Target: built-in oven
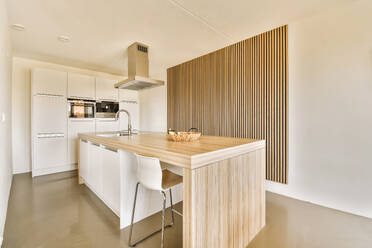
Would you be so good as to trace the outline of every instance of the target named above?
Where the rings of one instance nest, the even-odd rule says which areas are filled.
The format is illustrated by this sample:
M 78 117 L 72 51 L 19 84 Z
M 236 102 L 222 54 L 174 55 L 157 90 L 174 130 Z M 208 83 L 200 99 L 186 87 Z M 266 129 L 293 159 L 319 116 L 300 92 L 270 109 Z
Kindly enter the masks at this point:
M 96 101 L 96 113 L 95 117 L 98 118 L 115 118 L 116 113 L 119 111 L 119 103 L 117 102 L 102 101 L 98 101 L 97 103 Z
M 95 118 L 95 104 L 96 104 L 94 100 L 82 100 L 72 99 L 68 99 L 68 106 L 69 118 Z

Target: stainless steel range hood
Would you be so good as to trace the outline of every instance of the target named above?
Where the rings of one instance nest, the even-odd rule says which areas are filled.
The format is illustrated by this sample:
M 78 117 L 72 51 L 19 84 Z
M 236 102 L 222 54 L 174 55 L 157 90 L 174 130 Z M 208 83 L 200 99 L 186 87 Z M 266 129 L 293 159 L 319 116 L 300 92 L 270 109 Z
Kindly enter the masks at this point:
M 128 78 L 116 84 L 115 83 L 115 88 L 127 89 L 132 90 L 141 90 L 146 88 L 150 88 L 164 85 L 164 81 L 149 78 L 149 69 L 148 50 L 148 46 L 137 42 L 128 47 Z

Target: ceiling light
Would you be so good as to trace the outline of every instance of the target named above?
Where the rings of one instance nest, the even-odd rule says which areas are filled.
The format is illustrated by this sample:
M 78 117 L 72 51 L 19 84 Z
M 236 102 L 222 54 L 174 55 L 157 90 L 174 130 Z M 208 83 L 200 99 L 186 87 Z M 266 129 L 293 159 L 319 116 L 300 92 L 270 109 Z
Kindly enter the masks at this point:
M 12 23 L 11 28 L 18 31 L 24 31 L 25 30 L 25 26 L 24 26 L 20 24 L 13 24 Z
M 62 42 L 69 42 L 70 41 L 70 37 L 62 35 L 58 37 L 58 40 Z

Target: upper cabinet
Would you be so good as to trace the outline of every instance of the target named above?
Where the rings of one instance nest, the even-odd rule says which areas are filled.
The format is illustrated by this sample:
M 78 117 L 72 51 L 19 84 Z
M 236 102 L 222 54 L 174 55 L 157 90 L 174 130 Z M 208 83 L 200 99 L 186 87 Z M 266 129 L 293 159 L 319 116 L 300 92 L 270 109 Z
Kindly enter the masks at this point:
M 66 96 L 67 92 L 67 72 L 58 71 L 46 69 L 38 68 L 32 70 L 32 95 L 40 94 L 53 95 L 62 96 Z
M 95 99 L 95 78 L 91 76 L 74 73 L 68 73 L 68 97 L 74 98 L 89 99 Z
M 117 90 L 114 86 L 116 82 L 117 84 L 117 80 L 108 79 L 104 78 L 96 78 L 96 99 L 102 101 L 113 101 L 117 102 L 118 100 L 118 88 Z
M 120 102 L 125 101 L 133 101 L 138 102 L 138 91 L 132 90 L 123 89 L 119 89 L 119 100 Z

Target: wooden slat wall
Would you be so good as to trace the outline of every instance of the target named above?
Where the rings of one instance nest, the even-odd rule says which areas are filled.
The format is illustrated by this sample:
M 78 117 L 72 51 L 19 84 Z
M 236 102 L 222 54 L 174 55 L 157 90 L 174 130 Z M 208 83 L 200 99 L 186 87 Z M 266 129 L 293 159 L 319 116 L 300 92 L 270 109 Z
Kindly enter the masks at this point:
M 187 130 L 192 127 L 198 128 L 206 135 L 212 135 L 261 139 L 266 139 L 266 179 L 287 184 L 288 172 L 287 160 L 288 134 L 287 130 L 288 102 L 287 92 L 288 76 L 288 30 L 287 25 L 273 30 L 224 48 L 171 68 L 167 69 L 168 109 L 168 128 L 179 130 Z

